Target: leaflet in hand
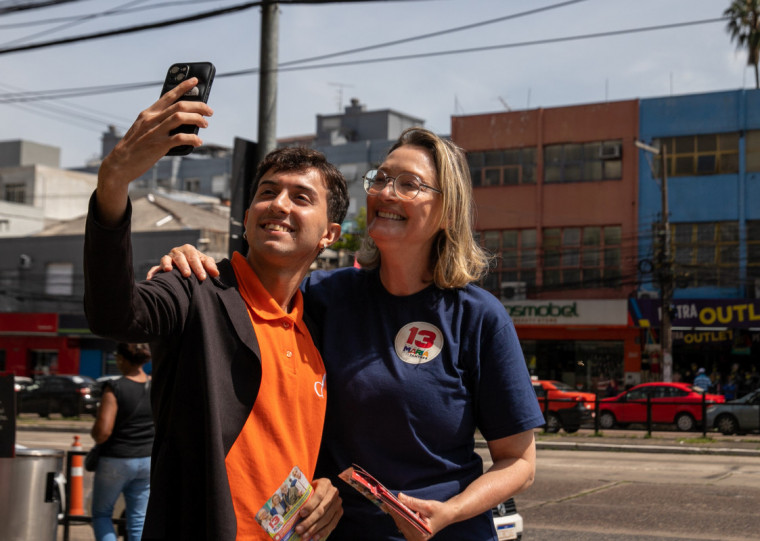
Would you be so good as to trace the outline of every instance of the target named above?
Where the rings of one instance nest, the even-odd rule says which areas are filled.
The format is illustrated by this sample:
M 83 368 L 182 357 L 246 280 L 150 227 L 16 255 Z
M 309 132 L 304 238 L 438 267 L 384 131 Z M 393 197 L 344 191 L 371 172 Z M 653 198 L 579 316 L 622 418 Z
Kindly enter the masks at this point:
M 418 513 L 401 503 L 396 496 L 387 489 L 378 481 L 361 467 L 354 464 L 338 475 L 340 478 L 352 486 L 367 498 L 378 506 L 385 512 L 394 516 L 400 517 L 409 522 L 421 532 L 430 535 L 432 532 L 428 526 Z
M 280 487 L 257 513 L 256 520 L 275 541 L 301 541 L 301 536 L 295 533 L 294 529 L 300 518 L 298 511 L 311 495 L 314 490 L 299 468 L 295 466 Z

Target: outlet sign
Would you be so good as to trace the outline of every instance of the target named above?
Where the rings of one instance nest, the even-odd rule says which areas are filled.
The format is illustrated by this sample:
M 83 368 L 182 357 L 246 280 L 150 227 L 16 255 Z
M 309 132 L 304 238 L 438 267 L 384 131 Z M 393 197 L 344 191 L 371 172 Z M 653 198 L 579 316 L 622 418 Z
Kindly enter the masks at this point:
M 628 326 L 627 300 L 518 300 L 516 301 L 504 301 L 503 303 L 515 325 L 583 325 Z

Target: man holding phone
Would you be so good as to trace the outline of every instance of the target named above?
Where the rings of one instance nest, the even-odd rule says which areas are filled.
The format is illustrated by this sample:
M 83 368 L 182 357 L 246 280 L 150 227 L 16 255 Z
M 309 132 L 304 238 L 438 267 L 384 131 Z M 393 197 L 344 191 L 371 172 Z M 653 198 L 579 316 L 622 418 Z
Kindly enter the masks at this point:
M 255 520 L 258 511 L 296 465 L 311 478 L 318 454 L 325 409 L 324 366 L 303 319 L 303 300 L 298 287 L 318 252 L 338 240 L 348 204 L 347 188 L 341 173 L 318 152 L 307 149 L 279 149 L 269 154 L 259 166 L 252 188 L 252 199 L 244 220 L 249 251 L 220 262 L 220 277 L 202 281 L 173 272 L 136 284 L 131 256 L 129 183 L 150 169 L 169 150 L 180 145 L 200 146 L 198 134 L 175 130 L 184 124 L 205 128 L 213 110 L 204 102 L 180 100 L 199 82 L 192 77 L 175 86 L 142 113 L 101 165 L 96 191 L 91 198 L 85 237 L 85 310 L 93 333 L 124 342 L 150 342 L 154 362 L 152 400 L 156 429 L 152 458 L 151 492 L 142 539 L 271 539 Z M 302 519 L 296 529 L 304 540 L 323 539 L 333 530 L 343 511 L 336 488 L 326 479 L 313 480 L 314 493 L 299 513 Z

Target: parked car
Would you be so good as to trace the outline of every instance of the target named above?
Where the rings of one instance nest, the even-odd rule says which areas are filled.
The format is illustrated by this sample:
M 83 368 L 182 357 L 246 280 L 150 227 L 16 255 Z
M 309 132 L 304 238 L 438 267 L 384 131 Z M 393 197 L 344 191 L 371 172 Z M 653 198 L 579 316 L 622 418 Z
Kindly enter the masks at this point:
M 624 427 L 632 423 L 647 423 L 647 399 L 651 400 L 651 421 L 655 424 L 675 424 L 679 431 L 694 431 L 702 422 L 702 410 L 703 392 L 690 384 L 678 382 L 652 382 L 637 385 L 617 396 L 601 399 L 599 403 L 599 424 L 601 428 L 608 429 L 615 426 Z M 707 393 L 703 395 L 708 404 L 725 402 L 725 397 Z
M 87 376 L 79 375 L 47 375 L 36 378 L 33 384 L 20 392 L 18 403 L 18 409 L 20 413 L 36 413 L 45 418 L 52 413 L 59 413 L 66 417 L 74 416 L 84 413 L 95 414 L 100 395 L 95 380 Z
M 556 433 L 561 428 L 570 433 L 576 432 L 582 424 L 593 419 L 596 394 L 577 391 L 567 384 L 559 381 L 533 379 L 533 387 L 536 394 L 546 422 L 545 432 Z
M 33 382 L 32 378 L 21 376 L 14 376 L 14 388 L 15 392 L 19 392 L 25 390 L 28 386 L 32 384 Z
M 523 520 L 521 516 L 517 511 L 514 499 L 511 498 L 492 509 L 494 523 L 499 541 L 508 540 L 521 540 L 523 532 Z
M 760 388 L 738 399 L 729 401 L 723 404 L 713 405 L 708 406 L 706 411 L 707 427 L 715 428 L 725 435 L 740 434 L 760 430 Z

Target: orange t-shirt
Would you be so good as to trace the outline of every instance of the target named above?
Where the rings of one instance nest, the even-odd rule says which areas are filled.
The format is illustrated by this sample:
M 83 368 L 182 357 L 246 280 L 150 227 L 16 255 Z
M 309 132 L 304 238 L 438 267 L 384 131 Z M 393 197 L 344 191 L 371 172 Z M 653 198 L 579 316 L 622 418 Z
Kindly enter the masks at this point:
M 254 540 L 271 541 L 271 537 L 255 520 L 256 513 L 283 483 L 294 466 L 298 466 L 309 479 L 313 478 L 322 434 L 326 403 L 324 364 L 303 320 L 303 298 L 300 290 L 296 292 L 291 313 L 285 313 L 263 286 L 245 258 L 239 253 L 233 253 L 232 262 L 241 295 L 246 303 L 261 352 L 262 374 L 261 386 L 253 408 L 242 430 L 226 457 L 225 463 L 237 522 L 237 540 Z

